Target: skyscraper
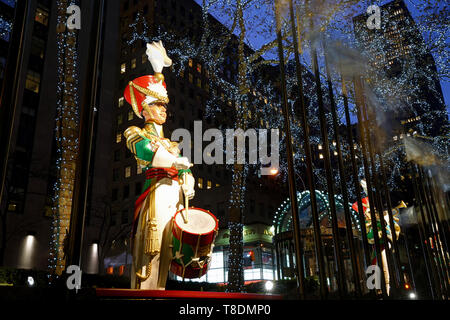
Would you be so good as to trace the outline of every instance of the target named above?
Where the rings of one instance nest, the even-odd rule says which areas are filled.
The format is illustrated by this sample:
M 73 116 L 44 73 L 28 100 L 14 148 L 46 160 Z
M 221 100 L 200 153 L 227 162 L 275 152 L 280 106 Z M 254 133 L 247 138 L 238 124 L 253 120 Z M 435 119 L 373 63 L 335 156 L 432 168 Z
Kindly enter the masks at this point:
M 381 17 L 381 29 L 369 29 L 366 24 L 369 14 L 363 14 L 353 18 L 355 33 L 362 49 L 367 55 L 372 66 L 376 71 L 374 75 L 375 81 L 385 82 L 379 87 L 383 89 L 376 93 L 381 96 L 380 103 L 389 110 L 386 114 L 385 124 L 392 130 L 388 135 L 395 137 L 402 133 L 410 131 L 417 131 L 421 134 L 433 136 L 438 135 L 447 123 L 447 113 L 434 59 L 426 45 L 419 29 L 403 0 L 395 0 L 380 7 Z

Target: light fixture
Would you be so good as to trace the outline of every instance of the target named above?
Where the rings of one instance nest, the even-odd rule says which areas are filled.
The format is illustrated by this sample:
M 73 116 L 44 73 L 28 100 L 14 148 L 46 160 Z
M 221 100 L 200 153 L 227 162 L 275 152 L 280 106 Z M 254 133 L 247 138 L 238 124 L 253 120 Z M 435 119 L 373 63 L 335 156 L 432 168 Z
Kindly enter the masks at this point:
M 268 281 L 266 282 L 265 283 L 265 290 L 268 291 L 272 291 L 272 290 L 274 286 L 273 282 L 272 281 Z
M 29 287 L 33 287 L 35 285 L 35 281 L 33 277 L 32 276 L 28 276 L 27 281 L 27 283 Z
M 412 299 L 416 299 L 416 294 L 413 292 L 412 291 L 409 295 L 409 298 Z

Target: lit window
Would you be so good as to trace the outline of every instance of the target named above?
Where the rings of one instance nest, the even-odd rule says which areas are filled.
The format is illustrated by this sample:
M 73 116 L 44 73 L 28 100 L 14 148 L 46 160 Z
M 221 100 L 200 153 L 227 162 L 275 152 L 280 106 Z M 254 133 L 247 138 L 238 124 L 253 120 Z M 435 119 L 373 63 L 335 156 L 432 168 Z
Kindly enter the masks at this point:
M 198 187 L 199 189 L 203 189 L 203 178 L 198 178 Z
M 126 71 L 126 63 L 122 63 L 121 66 L 121 74 L 125 73 Z
M 319 150 L 322 150 L 322 145 L 319 144 L 318 147 Z
M 131 69 L 135 69 L 136 67 L 136 58 L 134 58 L 133 60 L 132 58 L 131 65 Z
M 128 113 L 128 118 L 127 116 L 128 121 L 129 121 L 133 120 L 134 116 L 134 113 L 131 109 Z
M 137 173 L 138 175 L 142 173 L 142 167 L 139 165 L 137 165 Z
M 319 154 L 319 158 L 322 159 L 323 159 L 323 154 Z
M 119 101 L 118 106 L 119 108 L 123 106 L 124 104 L 124 98 L 122 97 L 118 99 L 120 100 Z
M 201 83 L 201 79 L 197 79 L 196 83 L 197 85 L 197 87 L 201 88 L 202 87 Z
M 127 166 L 126 168 L 125 166 L 125 178 L 129 178 L 131 175 L 131 166 Z
M 209 179 L 207 182 L 207 189 L 211 189 L 212 187 L 212 183 Z
M 193 60 L 191 59 L 189 59 L 189 67 L 192 67 L 193 65 Z
M 201 73 L 202 69 L 202 68 L 201 64 L 197 64 L 197 72 L 200 73 Z
M 39 93 L 40 77 L 41 76 L 37 73 L 32 71 L 28 71 L 26 79 L 25 88 L 36 93 Z
M 121 133 L 117 133 L 116 136 L 116 143 L 120 143 L 122 138 L 122 134 Z
M 35 21 L 40 23 L 46 26 L 48 25 L 48 12 L 43 10 L 44 9 L 38 8 L 36 10 Z
M 8 206 L 8 211 L 13 212 L 15 212 L 17 208 L 17 205 L 14 203 L 9 203 Z

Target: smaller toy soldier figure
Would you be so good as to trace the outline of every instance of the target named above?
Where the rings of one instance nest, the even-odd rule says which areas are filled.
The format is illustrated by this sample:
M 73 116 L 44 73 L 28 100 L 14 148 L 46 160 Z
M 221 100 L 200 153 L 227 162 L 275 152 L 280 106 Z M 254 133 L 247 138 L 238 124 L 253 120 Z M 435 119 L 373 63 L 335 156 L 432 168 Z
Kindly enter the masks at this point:
M 124 132 L 129 150 L 134 154 L 138 165 L 142 167 L 146 177 L 142 195 L 136 200 L 132 234 L 132 251 L 133 259 L 131 281 L 131 288 L 164 290 L 172 255 L 170 247 L 172 239 L 172 218 L 175 213 L 183 208 L 183 193 L 188 200 L 193 198 L 195 181 L 190 170 L 191 165 L 186 157 L 180 157 L 180 152 L 176 143 L 164 138 L 162 127 L 166 120 L 166 109 L 169 101 L 162 73 L 162 69 L 173 64 L 161 42 L 148 43 L 146 53 L 155 73 L 154 77 L 150 75 L 140 77 L 131 81 L 125 90 L 124 97 L 131 105 L 136 115 L 140 118 L 145 117 L 145 128 L 130 127 Z
M 393 242 L 393 237 L 398 238 L 401 231 L 398 223 L 399 219 L 399 208 L 406 208 L 406 205 L 402 200 L 399 205 L 392 210 L 394 226 L 395 230 L 392 233 L 390 226 L 388 213 L 387 209 L 383 211 L 383 219 L 384 219 L 386 235 L 388 240 L 388 247 L 391 248 L 391 242 Z M 377 230 L 378 232 L 378 236 L 381 248 L 381 262 L 383 269 L 387 294 L 389 295 L 390 289 L 390 279 L 387 262 L 386 252 L 382 237 L 382 228 L 380 220 L 380 216 L 378 212 L 375 212 Z M 369 197 L 362 198 L 363 211 L 365 219 L 365 224 L 368 242 L 369 244 L 374 245 L 375 243 L 369 201 Z M 365 180 L 363 179 L 360 184 L 367 196 L 368 195 L 367 184 Z M 372 257 L 372 265 L 377 264 L 377 260 L 374 249 Z M 358 213 L 358 205 L 356 201 L 351 207 Z

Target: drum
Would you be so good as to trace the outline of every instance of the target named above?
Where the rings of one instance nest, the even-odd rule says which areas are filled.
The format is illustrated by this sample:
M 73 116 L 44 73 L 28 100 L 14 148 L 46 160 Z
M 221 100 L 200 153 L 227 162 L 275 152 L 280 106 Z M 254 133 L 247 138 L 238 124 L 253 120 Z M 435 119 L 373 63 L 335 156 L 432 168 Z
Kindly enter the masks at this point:
M 172 244 L 173 245 L 172 252 L 173 256 L 170 268 L 171 272 L 183 278 L 199 278 L 206 274 L 211 257 L 214 240 L 218 232 L 218 220 L 211 212 L 198 208 L 191 207 L 187 212 L 183 209 L 177 212 L 173 218 L 173 226 L 172 231 L 173 235 Z M 182 215 L 183 213 L 188 222 L 186 224 Z

